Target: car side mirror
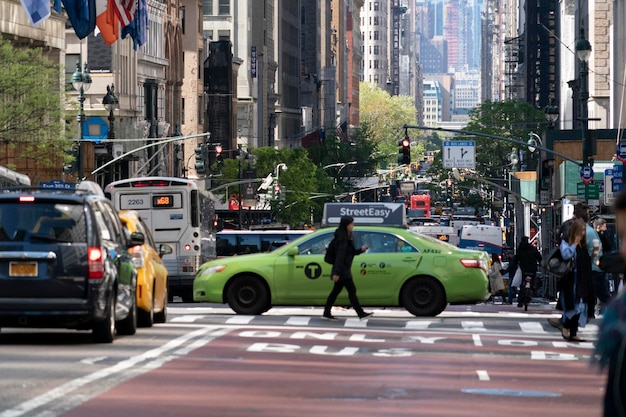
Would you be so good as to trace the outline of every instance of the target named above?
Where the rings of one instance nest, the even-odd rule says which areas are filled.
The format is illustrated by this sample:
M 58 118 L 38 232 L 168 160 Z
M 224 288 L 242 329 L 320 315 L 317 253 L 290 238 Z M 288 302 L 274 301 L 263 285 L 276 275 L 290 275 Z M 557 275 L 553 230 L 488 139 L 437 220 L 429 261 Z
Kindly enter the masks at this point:
M 159 253 L 161 257 L 165 255 L 173 253 L 173 249 L 171 245 L 167 244 L 161 244 L 159 247 Z
M 130 238 L 131 236 L 131 240 L 130 247 L 139 245 L 143 245 L 145 242 L 145 237 L 143 233 L 139 232 L 132 232 Z
M 293 257 L 299 254 L 299 248 L 296 246 L 292 247 L 290 247 L 287 253 L 287 255 Z

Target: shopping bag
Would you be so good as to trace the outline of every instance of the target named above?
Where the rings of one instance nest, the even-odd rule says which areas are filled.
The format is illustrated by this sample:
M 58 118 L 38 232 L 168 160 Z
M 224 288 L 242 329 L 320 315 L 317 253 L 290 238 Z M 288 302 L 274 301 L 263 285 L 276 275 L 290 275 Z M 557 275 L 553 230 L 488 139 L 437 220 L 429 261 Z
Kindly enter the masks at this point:
M 520 267 L 518 267 L 513 277 L 513 279 L 511 282 L 510 286 L 517 287 L 519 288 L 521 286 L 522 280 L 522 272 Z

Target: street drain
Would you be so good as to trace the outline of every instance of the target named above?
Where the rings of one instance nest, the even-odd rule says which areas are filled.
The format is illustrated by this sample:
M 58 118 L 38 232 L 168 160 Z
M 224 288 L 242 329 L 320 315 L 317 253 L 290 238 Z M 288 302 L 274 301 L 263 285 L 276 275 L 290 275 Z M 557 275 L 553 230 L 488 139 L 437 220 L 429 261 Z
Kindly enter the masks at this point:
M 548 392 L 537 391 L 523 390 L 499 389 L 461 389 L 462 392 L 471 394 L 488 395 L 506 396 L 515 397 L 559 397 L 562 395 L 560 393 Z

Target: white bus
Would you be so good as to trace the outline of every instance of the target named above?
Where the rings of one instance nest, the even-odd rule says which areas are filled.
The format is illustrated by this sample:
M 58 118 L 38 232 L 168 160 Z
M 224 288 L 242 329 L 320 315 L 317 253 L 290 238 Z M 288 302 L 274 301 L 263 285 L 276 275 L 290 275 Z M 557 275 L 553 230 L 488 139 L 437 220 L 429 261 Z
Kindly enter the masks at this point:
M 30 186 L 31 184 L 30 178 L 26 175 L 18 173 L 3 166 L 0 166 L 0 188 L 12 187 L 23 186 Z
M 184 302 L 193 302 L 192 290 L 193 281 L 200 265 L 206 261 L 215 258 L 215 237 L 211 230 L 211 224 L 214 213 L 214 203 L 205 190 L 199 189 L 195 181 L 182 178 L 158 177 L 141 177 L 118 181 L 108 184 L 105 188 L 105 195 L 110 199 L 117 210 L 131 209 L 137 211 L 149 227 L 156 242 L 170 244 L 174 249 L 172 253 L 164 256 L 163 260 L 168 272 L 168 295 L 171 302 L 175 296 L 181 296 Z
M 218 258 L 230 256 L 241 255 L 263 252 L 269 252 L 302 236 L 312 232 L 311 230 L 225 230 L 217 233 L 216 238 L 216 254 Z

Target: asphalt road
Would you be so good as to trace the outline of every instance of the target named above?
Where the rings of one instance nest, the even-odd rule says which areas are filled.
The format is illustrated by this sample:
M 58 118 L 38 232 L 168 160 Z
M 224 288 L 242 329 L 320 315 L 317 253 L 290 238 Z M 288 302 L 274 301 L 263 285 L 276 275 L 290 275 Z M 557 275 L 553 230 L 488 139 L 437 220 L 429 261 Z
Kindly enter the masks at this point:
M 168 323 L 137 331 L 137 335 L 119 338 L 111 345 L 92 344 L 88 332 L 2 329 L 0 339 L 0 417 L 44 417 L 213 416 L 447 416 L 600 416 L 605 376 L 589 363 L 598 323 L 589 324 L 581 334 L 589 342 L 576 344 L 564 341 L 546 321 L 554 312 L 551 305 L 531 305 L 528 314 L 511 305 L 452 306 L 436 318 L 416 318 L 400 309 L 375 310 L 374 318 L 360 322 L 352 310 L 336 309 L 337 322 L 323 321 L 320 308 L 274 308 L 262 316 L 237 316 L 227 306 L 177 303 L 171 306 Z

